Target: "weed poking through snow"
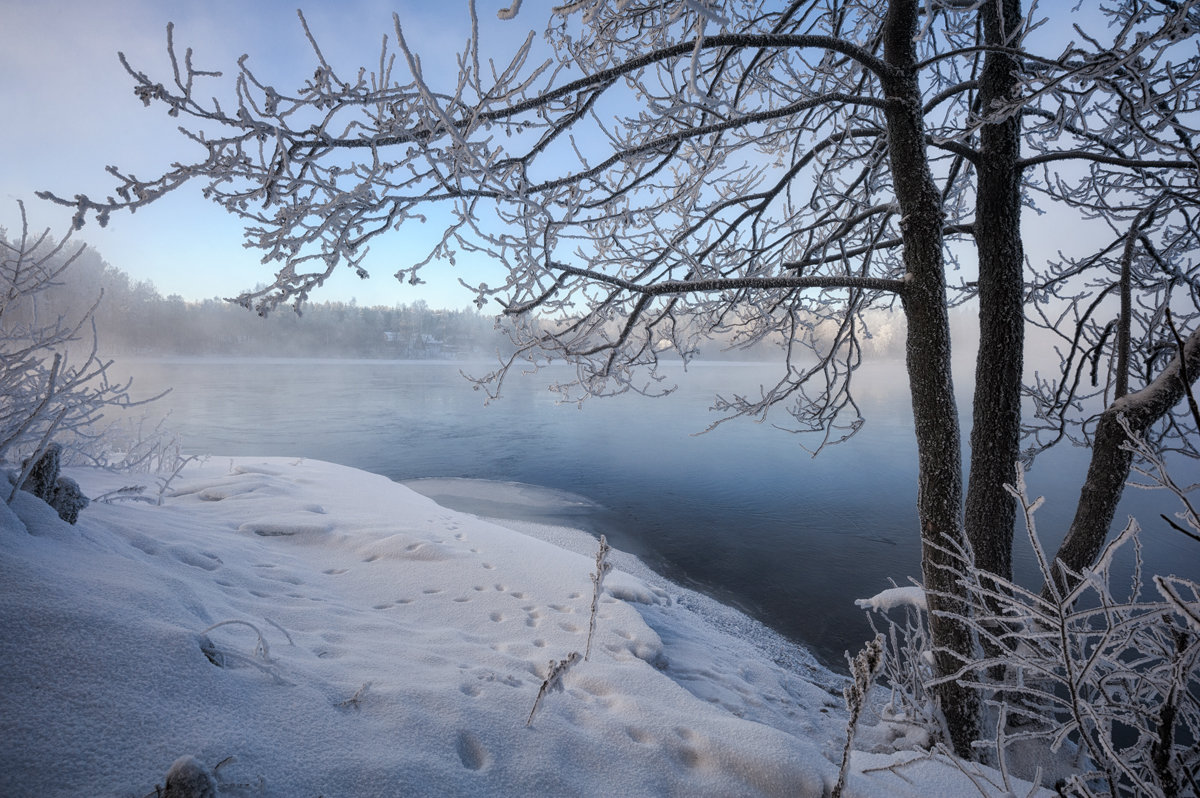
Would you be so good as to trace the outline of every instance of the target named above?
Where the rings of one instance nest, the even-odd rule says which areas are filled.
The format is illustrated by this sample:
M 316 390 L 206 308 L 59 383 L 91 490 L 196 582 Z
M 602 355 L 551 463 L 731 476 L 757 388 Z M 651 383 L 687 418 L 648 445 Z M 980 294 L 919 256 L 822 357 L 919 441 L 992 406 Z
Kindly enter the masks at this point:
M 603 587 L 603 581 L 606 574 L 613 568 L 606 558 L 611 549 L 604 535 L 601 535 L 599 549 L 595 557 L 596 571 L 591 576 L 594 590 L 591 605 L 588 636 L 585 652 L 582 659 L 588 659 L 596 626 L 599 600 Z M 540 688 L 526 723 L 527 727 L 531 724 L 534 716 L 544 696 L 550 691 L 562 688 L 561 679 L 568 669 L 580 660 L 581 656 L 578 651 L 570 653 L 564 660 L 550 660 L 547 674 Z
M 352 708 L 356 710 L 361 709 L 361 703 L 372 682 L 368 681 L 363 683 L 361 687 L 347 700 L 340 702 L 339 706 L 345 708 Z
M 550 660 L 547 674 L 540 688 L 526 723 L 527 727 L 530 725 L 543 697 L 549 692 L 556 689 L 562 689 L 561 679 L 568 669 L 580 660 L 580 654 L 576 650 L 561 661 Z
M 584 658 L 586 660 L 590 659 L 590 651 L 596 626 L 599 599 L 602 591 L 604 577 L 612 568 L 612 564 L 608 562 L 607 558 L 610 548 L 604 535 L 601 535 L 599 549 L 596 555 L 596 572 L 590 576 L 594 586 L 589 623 L 589 629 Z
M 231 625 L 242 625 L 247 627 L 254 631 L 257 636 L 257 642 L 253 653 L 260 656 L 265 662 L 271 662 L 269 647 L 264 637 L 259 629 L 253 624 L 246 621 L 233 619 L 219 622 L 212 625 L 207 628 L 200 633 L 202 637 L 214 630 L 221 627 Z M 208 648 L 204 648 L 205 653 L 216 665 L 221 666 L 223 663 L 215 661 Z M 215 646 L 212 651 L 216 651 Z
M 852 745 L 858 720 L 877 675 L 883 663 L 884 637 L 878 633 L 850 662 L 853 683 L 847 686 L 844 691 L 845 701 L 850 714 L 838 780 L 831 794 L 832 798 L 839 798 L 844 790 Z
M 269 647 L 261 631 L 253 624 L 246 621 L 233 619 L 219 622 L 207 628 L 198 635 L 198 640 L 201 651 L 211 663 L 221 668 L 234 667 L 241 665 L 247 665 L 255 668 L 270 676 L 278 684 L 290 684 L 277 674 L 273 667 L 274 663 L 270 655 Z M 238 652 L 218 647 L 207 634 L 215 629 L 232 625 L 241 625 L 253 630 L 258 638 L 252 655 L 248 656 Z

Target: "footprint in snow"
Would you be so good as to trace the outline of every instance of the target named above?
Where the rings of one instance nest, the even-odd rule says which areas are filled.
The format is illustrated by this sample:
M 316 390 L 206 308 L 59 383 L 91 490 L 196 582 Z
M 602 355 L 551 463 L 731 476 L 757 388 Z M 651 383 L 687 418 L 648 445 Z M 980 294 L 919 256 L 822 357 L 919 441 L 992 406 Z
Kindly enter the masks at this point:
M 471 732 L 463 730 L 459 732 L 456 744 L 456 749 L 463 766 L 470 770 L 480 770 L 488 764 L 489 754 L 477 736 Z

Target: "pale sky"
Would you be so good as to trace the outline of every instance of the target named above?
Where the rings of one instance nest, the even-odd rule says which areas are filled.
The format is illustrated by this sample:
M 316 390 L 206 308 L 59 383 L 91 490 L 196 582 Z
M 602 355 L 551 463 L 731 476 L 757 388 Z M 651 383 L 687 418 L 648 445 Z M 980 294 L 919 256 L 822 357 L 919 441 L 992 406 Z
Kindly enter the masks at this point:
M 116 181 L 103 170 L 109 163 L 143 177 L 159 176 L 174 160 L 189 157 L 196 147 L 181 136 L 162 106 L 145 107 L 132 93 L 132 83 L 116 58 L 123 51 L 135 67 L 168 84 L 171 75 L 165 47 L 167 21 L 174 21 L 177 50 L 193 47 L 196 67 L 226 72 L 211 91 L 227 97 L 239 55 L 249 52 L 251 66 L 263 81 L 294 90 L 316 64 L 295 13 L 299 0 L 0 0 L 0 106 L 5 120 L 0 129 L 0 226 L 14 232 L 19 222 L 16 200 L 24 199 L 35 229 L 67 230 L 72 211 L 37 199 L 33 192 L 44 188 L 68 197 L 81 192 L 97 198 L 111 195 Z M 107 261 L 139 280 L 151 280 L 163 295 L 178 294 L 190 300 L 233 295 L 272 278 L 274 268 L 260 263 L 258 251 L 244 249 L 241 223 L 218 206 L 202 199 L 196 183 L 133 214 L 116 214 L 106 230 L 91 221 L 76 237 L 93 245 Z M 328 59 L 345 76 L 377 62 L 383 34 L 392 32 L 392 12 L 398 12 L 409 41 L 421 55 L 427 74 L 452 73 L 470 27 L 466 0 L 309 0 L 304 12 Z M 483 261 L 460 256 L 456 269 L 440 263 L 421 272 L 430 285 L 414 287 L 398 283 L 392 274 L 426 253 L 435 222 L 375 239 L 366 267 L 373 277 L 364 283 L 345 269 L 312 298 L 388 305 L 425 299 L 431 306 L 458 308 L 468 305 L 473 295 L 457 284 L 459 276 L 473 283 L 496 280 Z M 500 23 L 495 14 L 512 0 L 477 0 L 484 43 L 506 54 L 534 27 L 540 33 L 546 22 L 545 2 L 526 2 L 516 21 Z M 1061 225 L 1030 214 L 1026 223 L 1026 245 L 1030 257 L 1050 256 L 1073 236 Z
M 5 120 L 0 129 L 0 226 L 15 234 L 19 225 L 18 199 L 24 200 L 33 229 L 51 228 L 57 236 L 68 229 L 72 211 L 35 198 L 35 190 L 51 190 L 63 197 L 83 193 L 98 199 L 114 193 L 115 180 L 103 170 L 110 164 L 143 177 L 156 176 L 195 150 L 176 130 L 179 123 L 157 105 L 147 108 L 132 93 L 132 82 L 116 57 L 122 50 L 134 66 L 167 84 L 171 75 L 166 52 L 166 24 L 174 21 L 176 50 L 193 47 L 196 67 L 226 72 L 212 92 L 226 97 L 238 56 L 249 52 L 253 70 L 281 87 L 296 88 L 316 64 L 295 12 L 300 4 L 326 56 L 338 71 L 354 76 L 358 67 L 377 63 L 383 34 L 392 32 L 392 11 L 399 13 L 407 38 L 422 55 L 427 69 L 442 58 L 450 69 L 470 30 L 466 0 L 345 0 L 316 2 L 291 0 L 0 0 L 0 105 Z M 258 251 L 242 248 L 242 225 L 218 206 L 202 199 L 197 183 L 136 212 L 115 214 L 105 230 L 91 220 L 75 237 L 94 246 L 107 261 L 139 280 L 152 280 L 162 295 L 179 294 L 190 300 L 232 295 L 272 278 L 274 269 L 260 263 Z M 473 274 L 460 256 L 458 269 L 431 266 L 421 274 L 431 285 L 414 288 L 391 277 L 404 260 L 405 242 L 426 232 L 418 228 L 377 240 L 365 265 L 373 276 L 364 283 L 347 270 L 313 298 L 388 305 L 425 299 L 431 306 L 461 308 L 473 297 L 456 282 Z M 546 15 L 522 14 L 514 23 L 497 23 L 496 14 L 509 0 L 477 0 L 484 35 L 500 26 L 505 45 L 522 39 L 532 25 L 545 25 Z

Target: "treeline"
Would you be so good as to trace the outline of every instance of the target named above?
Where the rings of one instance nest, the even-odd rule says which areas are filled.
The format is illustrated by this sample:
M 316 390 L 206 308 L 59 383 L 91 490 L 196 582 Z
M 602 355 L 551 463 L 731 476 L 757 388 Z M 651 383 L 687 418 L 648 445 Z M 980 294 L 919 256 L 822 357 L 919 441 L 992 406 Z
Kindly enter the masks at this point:
M 391 307 L 365 307 L 352 302 L 307 303 L 301 316 L 285 308 L 265 318 L 219 298 L 190 303 L 178 297 L 154 298 L 134 306 L 118 302 L 108 303 L 108 294 L 97 314 L 97 326 L 109 351 L 139 354 L 353 357 L 415 359 L 452 359 L 492 353 L 507 341 L 493 330 L 493 320 L 472 310 L 434 310 L 423 301 Z
M 106 355 L 185 355 L 388 358 L 393 359 L 462 359 L 510 352 L 512 346 L 506 335 L 496 330 L 494 316 L 480 313 L 472 305 L 460 310 L 431 309 L 424 300 L 392 306 L 365 306 L 352 302 L 309 302 L 300 316 L 285 307 L 264 318 L 221 298 L 190 302 L 177 295 L 163 297 L 150 281 L 135 281 L 88 246 L 52 286 L 38 294 L 37 314 L 77 319 L 100 298 L 93 315 L 102 352 Z M 858 335 L 865 355 L 900 356 L 903 350 L 903 318 L 898 314 L 882 310 L 869 312 L 870 322 Z M 699 357 L 710 360 L 779 360 L 782 340 L 762 341 L 751 347 L 737 346 L 733 330 L 723 333 L 708 333 Z M 828 344 L 838 332 L 834 325 L 818 323 L 812 334 Z
M 162 297 L 151 282 L 132 280 L 128 274 L 104 261 L 93 249 L 87 247 L 60 279 L 37 298 L 38 313 L 74 317 L 101 298 L 93 314 L 100 344 L 105 354 L 360 357 L 410 359 L 449 359 L 488 355 L 507 346 L 507 338 L 495 331 L 493 318 L 476 312 L 472 306 L 462 310 L 433 310 L 423 301 L 390 307 L 361 306 L 354 302 L 315 302 L 305 305 L 301 316 L 285 308 L 264 318 L 220 298 L 189 302 L 177 295 Z

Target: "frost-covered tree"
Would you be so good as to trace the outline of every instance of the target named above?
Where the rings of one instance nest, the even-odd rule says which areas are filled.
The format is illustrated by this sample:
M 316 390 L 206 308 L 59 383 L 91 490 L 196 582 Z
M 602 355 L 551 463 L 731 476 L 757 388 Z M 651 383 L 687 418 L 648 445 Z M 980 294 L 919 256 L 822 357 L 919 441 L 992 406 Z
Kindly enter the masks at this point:
M 137 405 L 129 396 L 130 383 L 110 382 L 108 372 L 111 362 L 99 358 L 92 316 L 101 297 L 98 293 L 81 311 L 65 315 L 45 302 L 45 294 L 61 283 L 84 248 L 71 248 L 68 238 L 54 240 L 47 231 L 35 236 L 29 232 L 24 206 L 19 204 L 21 220 L 20 232 L 10 238 L 6 230 L 0 229 L 0 452 L 0 466 L 8 461 L 16 468 L 14 486 L 4 486 L 3 500 L 10 501 L 56 437 L 81 447 L 98 438 L 98 423 L 110 409 Z M 53 476 L 57 478 L 57 464 L 53 465 Z
M 316 68 L 291 91 L 263 83 L 247 57 L 238 63 L 231 94 L 211 100 L 212 77 L 168 44 L 175 75 L 163 83 L 125 63 L 140 99 L 182 119 L 195 154 L 148 180 L 110 168 L 118 187 L 109 199 L 45 196 L 76 209 L 76 223 L 145 205 L 190 182 L 246 222 L 247 242 L 280 268 L 273 283 L 238 300 L 264 313 L 284 302 L 301 303 L 338 267 L 366 275 L 370 240 L 412 224 L 446 220 L 442 240 L 395 274 L 416 284 L 423 269 L 465 254 L 495 263 L 498 281 L 471 286 L 480 305 L 496 300 L 517 354 L 482 381 L 497 387 L 514 361 L 555 356 L 576 364 L 576 380 L 558 387 L 569 397 L 660 390 L 660 358 L 689 356 L 711 335 L 749 346 L 770 339 L 781 347 L 779 380 L 755 392 L 717 397 L 724 415 L 761 417 L 777 407 L 821 447 L 851 435 L 863 423 L 851 390 L 871 309 L 898 308 L 906 320 L 906 355 L 918 449 L 918 506 L 938 672 L 951 677 L 973 660 L 975 641 L 947 543 L 969 547 L 981 569 L 1009 576 L 1015 504 L 1003 488 L 1021 451 L 1025 314 L 1063 336 L 1063 373 L 1031 384 L 1036 432 L 1093 441 L 1100 461 L 1111 448 L 1101 412 L 1114 401 L 1191 452 L 1196 431 L 1171 410 L 1179 392 L 1166 374 L 1200 374 L 1200 302 L 1192 253 L 1197 243 L 1197 3 L 1163 0 L 1024 7 L 1020 0 L 581 0 L 537 9 L 517 1 L 499 13 L 506 20 L 548 15 L 544 44 L 531 33 L 499 60 L 480 42 L 476 2 L 467 3 L 471 32 L 454 73 L 425 70 L 398 17 L 376 63 L 346 74 L 327 61 L 308 26 Z M 979 303 L 980 339 L 967 485 L 962 481 L 960 429 L 950 367 L 949 306 L 967 299 Z M 1051 260 L 1026 260 L 1021 224 L 1030 207 L 1089 224 Z M 967 755 L 979 719 L 976 694 L 952 677 L 936 688 L 956 750 Z M 1102 461 L 1115 482 L 1100 489 L 1106 501 L 1121 492 L 1121 462 Z M 1094 543 L 1108 532 L 1101 510 L 1080 534 Z M 1080 508 L 1097 504 L 1086 490 Z M 1095 390 L 1079 387 L 1092 372 Z

